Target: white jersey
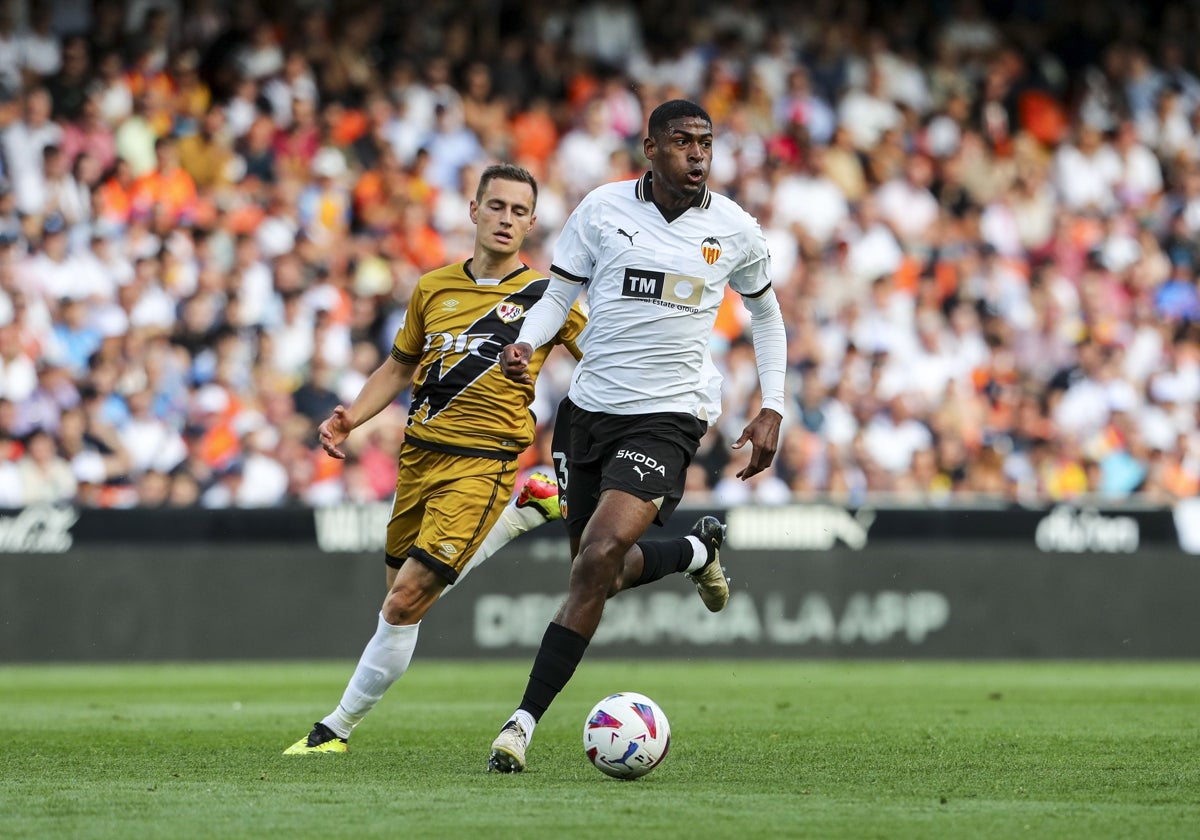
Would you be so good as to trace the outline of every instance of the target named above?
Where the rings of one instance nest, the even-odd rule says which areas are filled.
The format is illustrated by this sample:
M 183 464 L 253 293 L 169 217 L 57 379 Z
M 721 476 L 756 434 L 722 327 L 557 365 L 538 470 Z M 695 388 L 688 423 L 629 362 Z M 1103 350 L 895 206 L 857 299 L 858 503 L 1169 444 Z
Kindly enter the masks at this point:
M 712 329 L 727 284 L 744 296 L 758 296 L 770 288 L 769 261 L 766 242 L 757 221 L 728 198 L 705 190 L 686 211 L 669 223 L 652 200 L 650 173 L 639 179 L 600 186 L 587 195 L 568 219 L 555 245 L 551 274 L 564 281 L 587 285 L 588 322 L 580 341 L 586 350 L 574 373 L 570 391 L 572 402 L 586 410 L 616 414 L 682 412 L 707 420 L 713 395 L 712 370 L 704 365 Z

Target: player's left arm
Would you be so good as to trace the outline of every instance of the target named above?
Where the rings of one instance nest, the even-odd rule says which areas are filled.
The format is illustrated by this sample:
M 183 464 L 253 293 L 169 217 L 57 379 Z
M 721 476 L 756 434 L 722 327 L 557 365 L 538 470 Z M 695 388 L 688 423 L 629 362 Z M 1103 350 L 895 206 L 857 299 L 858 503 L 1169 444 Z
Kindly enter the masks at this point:
M 729 285 L 742 296 L 743 303 L 750 314 L 752 335 L 762 397 L 760 411 L 747 425 L 732 448 L 739 449 L 749 442 L 751 446 L 751 456 L 748 464 L 736 475 L 745 480 L 769 468 L 776 453 L 784 405 L 784 389 L 786 369 L 786 335 L 780 306 L 771 285 L 770 256 L 766 240 L 756 220 L 750 220 L 747 230 L 745 257 L 729 276 Z
M 751 462 L 736 475 L 744 480 L 767 469 L 771 464 L 776 453 L 784 403 L 784 388 L 786 364 L 786 335 L 780 306 L 772 288 L 768 285 L 760 293 L 743 296 L 743 302 L 750 313 L 752 336 L 762 396 L 760 412 L 746 427 L 733 448 L 740 448 L 748 442 L 752 445 Z

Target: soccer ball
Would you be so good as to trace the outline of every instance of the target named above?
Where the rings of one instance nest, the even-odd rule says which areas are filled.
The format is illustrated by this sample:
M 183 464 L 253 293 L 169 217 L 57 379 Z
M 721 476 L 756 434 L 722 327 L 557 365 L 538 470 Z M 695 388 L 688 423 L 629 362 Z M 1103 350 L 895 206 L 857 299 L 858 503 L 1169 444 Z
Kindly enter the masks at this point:
M 586 754 L 593 765 L 607 775 L 620 779 L 635 779 L 648 773 L 666 757 L 670 743 L 670 726 L 665 714 L 654 701 L 642 694 L 631 692 L 619 692 L 604 698 L 593 707 L 585 720 L 583 731 L 583 741 Z

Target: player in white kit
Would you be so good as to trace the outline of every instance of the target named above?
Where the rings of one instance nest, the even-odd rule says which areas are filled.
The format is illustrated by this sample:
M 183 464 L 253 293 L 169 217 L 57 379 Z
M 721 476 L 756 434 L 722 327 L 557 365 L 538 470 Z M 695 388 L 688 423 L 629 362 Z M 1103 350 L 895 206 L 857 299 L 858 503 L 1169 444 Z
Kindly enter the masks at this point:
M 783 411 L 786 339 L 780 308 L 770 285 L 768 248 L 758 223 L 732 200 L 710 192 L 706 184 L 712 157 L 712 120 L 700 106 L 682 99 L 661 104 L 651 115 L 643 149 L 652 169 L 638 180 L 607 184 L 588 193 L 568 219 L 555 245 L 549 288 L 528 314 L 516 342 L 501 350 L 501 371 L 516 382 L 528 383 L 527 359 L 558 331 L 581 288 L 588 286 L 589 321 L 580 340 L 586 351 L 575 370 L 569 394 L 569 442 L 566 453 L 566 519 L 574 553 L 568 595 L 544 634 L 521 703 L 493 743 L 488 769 L 509 773 L 524 770 L 526 749 L 538 720 L 573 675 L 601 618 L 605 600 L 621 590 L 679 572 L 690 574 L 710 610 L 723 608 L 729 589 L 717 556 L 724 530 L 716 519 L 706 516 L 687 539 L 694 550 L 647 554 L 639 579 L 630 581 L 624 558 L 653 521 L 662 524 L 681 500 L 686 471 L 707 427 L 706 350 L 726 285 L 740 293 L 750 314 L 763 405 L 733 447 L 752 446 L 750 462 L 738 475 L 744 480 L 771 466 Z

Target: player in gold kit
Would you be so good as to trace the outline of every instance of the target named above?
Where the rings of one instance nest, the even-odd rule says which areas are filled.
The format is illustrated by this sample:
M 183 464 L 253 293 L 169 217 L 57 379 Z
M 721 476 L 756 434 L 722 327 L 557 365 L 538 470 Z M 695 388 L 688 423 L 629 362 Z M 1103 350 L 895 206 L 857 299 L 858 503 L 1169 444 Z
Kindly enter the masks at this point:
M 346 753 L 349 734 L 407 668 L 415 648 L 420 620 L 448 586 L 454 584 L 497 522 L 513 494 L 519 453 L 534 440 L 533 386 L 516 387 L 500 373 L 497 360 L 501 348 L 515 341 L 526 313 L 544 292 L 549 280 L 521 263 L 520 249 L 535 220 L 537 183 L 525 169 L 503 163 L 485 168 L 469 212 L 476 229 L 473 257 L 421 276 L 389 358 L 373 372 L 350 407 L 338 406 L 319 429 L 322 446 L 331 457 L 345 458 L 340 447 L 351 431 L 390 405 L 410 384 L 414 390 L 405 439 L 400 453 L 396 495 L 386 534 L 387 589 L 376 632 L 368 643 L 337 707 L 284 754 Z M 586 320 L 576 305 L 554 341 L 539 350 L 529 366 L 535 376 L 554 344 L 563 344 L 578 360 L 577 340 Z

